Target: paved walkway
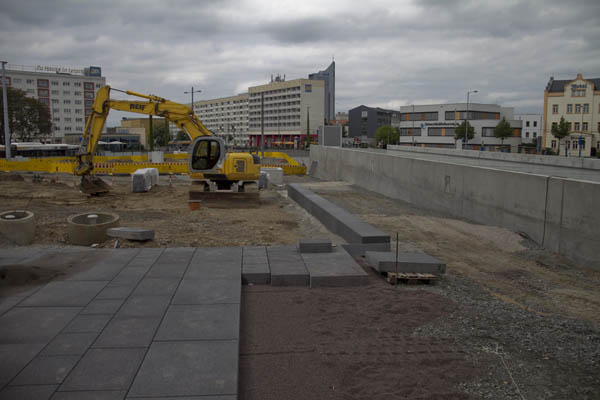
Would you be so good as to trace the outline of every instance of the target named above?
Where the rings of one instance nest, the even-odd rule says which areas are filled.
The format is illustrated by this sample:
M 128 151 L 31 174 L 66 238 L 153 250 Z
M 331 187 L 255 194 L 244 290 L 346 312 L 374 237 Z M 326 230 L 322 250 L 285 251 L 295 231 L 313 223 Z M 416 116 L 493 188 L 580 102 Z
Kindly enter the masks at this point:
M 275 284 L 308 285 L 312 274 L 318 277 L 318 286 L 356 285 L 363 275 L 366 285 L 366 275 L 342 249 L 322 256 L 313 254 L 303 258 L 292 245 L 271 247 L 103 249 L 71 248 L 48 250 L 21 248 L 0 250 L 0 272 L 17 276 L 54 272 L 58 274 L 46 284 L 15 292 L 14 288 L 0 286 L 0 399 L 127 399 L 199 396 L 205 400 L 237 399 L 242 265 L 255 279 L 257 270 Z M 337 266 L 330 272 L 322 270 L 324 260 Z

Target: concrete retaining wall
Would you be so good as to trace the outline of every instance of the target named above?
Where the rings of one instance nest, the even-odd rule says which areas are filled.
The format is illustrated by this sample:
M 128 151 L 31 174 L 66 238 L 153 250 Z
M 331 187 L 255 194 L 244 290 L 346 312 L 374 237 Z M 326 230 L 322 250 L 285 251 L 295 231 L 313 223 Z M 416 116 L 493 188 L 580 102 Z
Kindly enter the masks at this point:
M 600 268 L 600 259 L 598 252 L 600 245 L 600 214 L 595 210 L 600 202 L 600 183 L 551 177 L 540 175 L 402 157 L 392 154 L 387 154 L 351 149 L 311 146 L 310 154 L 313 173 L 317 178 L 331 180 L 343 180 L 375 192 L 429 209 L 437 210 L 480 223 L 504 227 L 517 232 L 525 233 L 538 243 L 581 264 Z

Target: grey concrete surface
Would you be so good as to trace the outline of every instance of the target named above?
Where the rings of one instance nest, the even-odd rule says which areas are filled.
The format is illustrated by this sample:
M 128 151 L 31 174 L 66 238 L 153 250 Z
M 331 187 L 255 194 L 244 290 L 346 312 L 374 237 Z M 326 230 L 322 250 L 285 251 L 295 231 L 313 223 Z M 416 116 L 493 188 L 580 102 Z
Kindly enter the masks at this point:
M 441 261 L 425 253 L 411 252 L 399 252 L 397 264 L 396 263 L 396 254 L 393 252 L 375 252 L 367 251 L 365 258 L 367 263 L 373 268 L 379 272 L 396 272 L 397 267 L 397 272 L 414 273 L 422 273 L 439 275 L 446 273 L 446 265 Z
M 299 242 L 298 248 L 300 253 L 326 253 L 332 251 L 332 243 L 330 239 L 301 238 Z
M 402 200 L 420 207 L 438 211 L 479 223 L 503 227 L 516 232 L 523 232 L 538 244 L 567 257 L 582 265 L 600 268 L 600 258 L 597 254 L 600 234 L 600 214 L 594 212 L 600 195 L 600 182 L 553 177 L 554 172 L 545 168 L 542 174 L 528 173 L 402 156 L 397 151 L 379 152 L 364 150 L 311 146 L 311 161 L 317 161 L 315 172 L 317 178 L 331 180 L 342 180 L 389 197 Z
M 107 231 L 107 235 L 110 237 L 120 238 L 129 240 L 138 241 L 142 241 L 153 240 L 155 235 L 154 230 L 142 228 L 130 227 L 117 227 L 113 228 L 109 228 Z
M 292 245 L 280 245 L 267 247 L 267 251 L 271 276 L 270 280 L 272 286 L 308 286 L 309 282 L 309 274 L 300 255 L 297 250 L 296 246 Z
M 331 287 L 354 286 L 362 286 L 368 284 L 368 275 L 344 249 L 336 248 L 333 252 L 325 253 L 311 253 L 301 254 L 310 276 L 310 287 Z

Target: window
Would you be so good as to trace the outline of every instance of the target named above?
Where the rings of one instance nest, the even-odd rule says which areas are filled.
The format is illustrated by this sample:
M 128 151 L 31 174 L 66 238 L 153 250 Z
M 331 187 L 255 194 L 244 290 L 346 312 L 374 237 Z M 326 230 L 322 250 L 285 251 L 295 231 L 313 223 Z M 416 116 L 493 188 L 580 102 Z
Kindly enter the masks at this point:
M 60 122 L 60 118 L 58 117 L 54 117 L 53 120 L 55 122 Z
M 28 84 L 33 84 L 34 82 L 34 80 L 32 79 L 27 79 L 26 82 Z
M 568 131 L 572 131 L 572 123 L 570 122 L 567 123 L 568 129 Z
M 84 90 L 94 90 L 94 83 L 89 82 L 85 82 L 84 85 Z
M 574 129 L 575 131 L 579 131 L 580 129 L 580 124 L 579 122 L 575 122 L 574 125 Z
M 16 84 L 18 84 L 22 83 L 22 79 L 20 78 L 16 78 L 12 81 Z
M 575 107 L 575 113 L 579 114 L 580 112 L 581 114 L 581 104 L 576 104 Z
M 100 88 L 103 86 L 99 83 L 96 83 L 96 88 Z
M 58 104 L 59 102 L 59 100 L 57 99 L 52 99 L 52 104 Z
M 51 81 L 51 85 L 54 86 L 58 86 L 59 82 L 57 81 Z
M 75 118 L 76 122 L 83 122 L 83 119 L 81 118 L 76 118 L 76 120 Z M 80 109 L 79 111 L 81 111 Z
M 88 91 L 84 92 L 84 98 L 87 99 L 94 99 L 94 92 L 93 92 Z
M 587 122 L 583 122 L 582 125 L 582 129 L 583 131 L 587 131 L 588 129 L 588 124 Z
M 27 89 L 27 93 L 30 94 L 34 94 L 35 92 L 35 90 L 33 89 Z
M 59 113 L 60 111 L 60 109 L 58 108 L 53 108 L 52 111 L 54 113 Z
M 526 121 L 526 127 L 529 127 L 530 126 L 530 122 L 528 121 Z
M 74 86 L 77 87 L 81 87 L 81 82 L 74 82 Z
M 70 82 L 64 81 L 63 84 L 63 86 L 70 86 Z
M 573 140 L 572 145 L 573 149 L 577 149 L 577 141 L 575 140 Z
M 68 96 L 70 96 L 70 91 L 63 91 L 63 95 Z
M 528 138 L 529 138 L 529 132 L 526 132 L 525 137 Z
M 312 92 L 312 84 L 305 84 L 305 92 L 310 93 L 308 92 Z
M 583 104 L 583 113 L 587 113 L 585 114 L 589 113 L 589 104 L 585 103 L 587 104 Z
M 49 93 L 48 89 L 38 89 L 38 97 L 49 97 Z
M 67 126 L 63 129 L 66 131 L 71 131 L 71 127 L 69 126 Z
M 71 122 L 71 118 L 69 117 L 67 117 L 63 120 L 66 122 Z
M 71 104 L 71 101 L 69 99 L 65 99 L 63 102 L 63 104 Z
M 533 132 L 533 138 L 536 138 L 537 136 L 536 132 Z
M 537 121 L 533 121 L 533 127 L 537 127 Z
M 586 93 L 585 89 L 572 89 L 572 97 L 585 97 L 585 93 Z
M 494 137 L 494 127 L 483 127 L 482 130 L 482 136 L 485 137 Z
M 566 142 L 566 146 L 569 150 L 571 148 L 571 144 L 570 141 L 567 140 Z
M 48 88 L 49 86 L 49 81 L 45 79 L 38 79 L 37 82 L 38 88 Z
M 81 96 L 82 94 L 82 92 L 80 91 L 75 91 L 74 94 L 76 96 Z
M 552 125 L 552 129 L 556 129 L 558 125 L 558 124 L 557 122 L 553 122 Z
M 75 109 L 75 113 L 78 114 L 82 114 L 82 109 Z
M 400 136 L 421 136 L 421 128 L 400 128 Z
M 70 108 L 66 108 L 62 111 L 64 111 L 64 113 L 71 113 L 71 109 Z
M 93 105 L 93 101 L 91 100 L 85 100 L 85 107 L 87 108 L 89 107 L 90 109 Z
M 82 132 L 83 131 L 83 127 L 79 126 L 75 128 L 77 129 L 75 130 Z
M 47 106 L 49 106 L 49 99 L 47 98 L 39 98 L 38 101 Z
M 59 95 L 59 91 L 57 90 L 52 90 L 51 93 L 53 95 Z
M 83 104 L 82 103 L 82 101 L 80 100 L 74 100 L 74 104 L 79 105 Z
M 556 140 L 552 140 L 551 142 L 551 146 L 552 148 L 556 148 L 557 143 Z
M 553 114 L 557 114 L 559 111 L 559 106 L 557 104 L 553 104 L 555 105 L 552 105 L 552 110 Z
M 567 107 L 567 113 L 572 113 L 573 111 L 573 106 L 572 104 L 568 104 Z

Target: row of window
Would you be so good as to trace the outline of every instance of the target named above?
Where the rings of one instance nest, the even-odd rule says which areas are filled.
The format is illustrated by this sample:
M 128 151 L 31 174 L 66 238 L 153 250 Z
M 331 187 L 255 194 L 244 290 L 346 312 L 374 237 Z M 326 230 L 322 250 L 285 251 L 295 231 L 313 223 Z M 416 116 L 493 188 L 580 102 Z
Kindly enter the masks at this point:
M 442 136 L 455 137 L 455 127 L 428 127 L 427 130 L 427 136 Z M 421 136 L 422 132 L 421 128 L 400 128 L 400 136 Z M 493 127 L 486 128 L 482 128 L 482 137 L 493 137 Z M 518 128 L 514 130 L 513 136 L 520 136 L 520 129 Z
M 277 94 L 286 93 L 299 92 L 300 90 L 300 86 L 290 87 L 292 88 L 279 89 L 273 90 L 255 93 L 250 93 L 250 98 L 258 98 L 258 100 L 254 100 L 260 102 L 261 94 L 265 93 L 264 94 L 265 98 L 266 101 L 267 97 L 268 96 L 272 96 Z
M 564 143 L 566 143 L 567 149 L 572 149 L 570 148 L 577 149 L 578 147 L 579 140 L 573 140 L 572 142 L 568 140 Z M 555 149 L 557 148 L 557 142 L 556 140 L 552 140 L 551 143 L 551 147 Z M 581 148 L 582 150 L 585 149 L 585 140 L 581 142 Z
M 298 94 L 294 94 L 277 96 L 273 96 L 265 97 L 264 100 L 265 103 L 277 100 L 289 99 L 296 98 L 300 98 L 301 96 L 299 93 Z M 258 98 L 249 100 L 249 103 L 258 103 L 260 104 L 262 100 L 259 96 Z
M 69 117 L 65 117 L 63 120 L 63 122 L 71 122 L 72 120 L 73 119 Z M 53 122 L 61 122 L 61 118 L 59 117 L 54 117 L 53 120 Z M 83 122 L 83 118 L 75 118 L 75 122 Z
M 42 88 L 48 88 L 50 84 L 53 86 L 59 86 L 59 81 L 50 81 L 46 79 L 37 79 L 37 83 L 37 87 Z M 94 84 L 93 82 L 83 82 L 83 86 L 85 90 L 94 90 L 94 88 L 100 88 L 102 85 L 99 83 Z M 12 82 L 16 84 L 21 84 L 24 80 L 21 78 L 13 78 Z M 35 79 L 26 79 L 26 84 L 32 85 L 36 83 Z M 71 86 L 71 81 L 63 81 L 61 86 Z M 73 87 L 82 87 L 82 82 L 73 82 Z
M 70 126 L 66 126 L 62 128 L 63 131 L 67 131 L 68 132 L 72 131 L 72 127 Z M 83 127 L 81 126 L 76 126 L 75 129 L 76 132 L 83 132 Z M 54 126 L 54 130 L 56 131 L 60 131 L 61 130 L 60 127 L 56 126 Z
M 532 137 L 535 138 L 537 137 L 537 133 L 536 132 L 532 132 Z M 530 134 L 530 132 L 526 132 L 525 135 L 526 138 L 529 138 Z
M 301 116 L 297 115 L 289 115 L 291 116 L 275 117 L 265 117 L 264 120 L 267 121 L 276 121 L 295 120 L 299 120 Z M 249 121 L 253 122 L 257 122 L 261 121 L 261 117 L 251 117 L 253 118 L 249 118 Z
M 582 122 L 580 125 L 580 122 L 567 122 L 569 132 L 578 132 L 580 131 L 587 132 L 589 127 L 588 122 Z M 553 122 L 551 126 L 555 129 L 557 128 L 558 124 L 557 122 Z M 600 132 L 600 122 L 598 122 L 598 132 Z
M 286 109 L 266 110 L 264 111 L 264 115 L 277 114 L 279 114 L 300 113 L 301 109 L 299 108 L 284 108 Z M 247 114 L 250 116 L 260 116 L 262 112 L 258 111 L 254 111 Z
M 572 114 L 574 109 L 574 113 L 579 114 L 583 113 L 584 114 L 590 113 L 589 112 L 589 105 L 590 104 L 587 103 L 583 104 L 567 104 L 566 110 L 567 114 Z M 552 113 L 557 115 L 560 111 L 559 105 L 557 104 L 553 104 L 552 107 Z M 600 114 L 600 105 L 599 103 L 598 111 Z
M 270 127 L 274 128 L 281 127 L 297 127 L 301 126 L 299 121 L 296 122 L 282 123 L 281 124 L 273 123 L 266 123 L 264 124 L 265 128 L 269 128 Z M 258 123 L 253 123 L 255 124 L 249 124 L 249 127 L 252 129 L 260 128 L 262 124 Z
M 537 121 L 532 121 L 533 123 L 533 127 L 537 127 Z M 526 121 L 526 127 L 530 127 L 530 121 Z

